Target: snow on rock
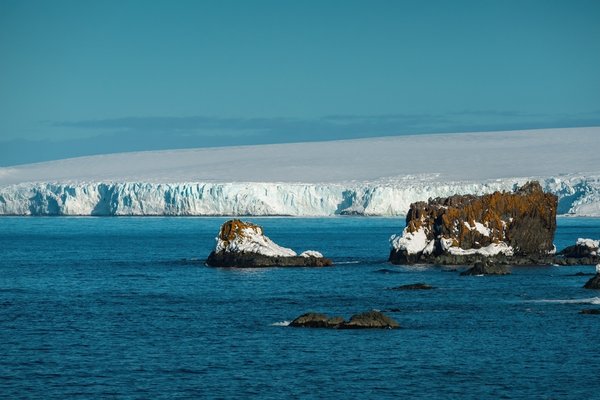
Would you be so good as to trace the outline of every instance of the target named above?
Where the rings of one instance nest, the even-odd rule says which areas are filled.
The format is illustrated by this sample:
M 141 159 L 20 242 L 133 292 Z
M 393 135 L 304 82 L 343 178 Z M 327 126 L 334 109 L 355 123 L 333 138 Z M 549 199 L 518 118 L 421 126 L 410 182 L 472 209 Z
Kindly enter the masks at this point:
M 596 240 L 583 238 L 578 238 L 576 244 L 577 245 L 584 246 L 593 249 L 598 249 L 600 246 L 600 240 Z
M 308 250 L 303 252 L 299 255 L 302 257 L 307 257 L 323 258 L 324 256 L 320 252 L 312 250 Z
M 215 250 L 216 253 L 222 252 L 231 253 L 254 253 L 272 257 L 293 257 L 297 255 L 293 250 L 279 246 L 266 236 L 265 236 L 261 227 L 248 222 L 243 222 L 239 220 L 232 220 L 223 224 L 216 240 L 217 242 Z
M 489 257 L 490 256 L 495 256 L 501 254 L 508 256 L 514 255 L 514 249 L 510 246 L 503 242 L 498 243 L 494 243 L 484 247 L 478 248 L 473 248 L 465 250 L 459 247 L 449 247 L 447 250 L 450 254 L 455 255 L 473 255 L 477 254 Z
M 420 229 L 414 232 L 409 232 L 406 227 L 401 235 L 391 235 L 390 242 L 392 248 L 398 251 L 406 251 L 407 254 L 417 254 L 423 252 L 426 248 L 432 250 L 434 246 L 430 246 L 430 242 L 434 242 L 427 239 L 427 234 L 423 228 Z
M 587 247 L 589 250 L 589 255 L 591 256 L 595 256 L 600 255 L 600 240 L 596 240 L 583 238 L 578 238 L 576 245 L 577 246 Z

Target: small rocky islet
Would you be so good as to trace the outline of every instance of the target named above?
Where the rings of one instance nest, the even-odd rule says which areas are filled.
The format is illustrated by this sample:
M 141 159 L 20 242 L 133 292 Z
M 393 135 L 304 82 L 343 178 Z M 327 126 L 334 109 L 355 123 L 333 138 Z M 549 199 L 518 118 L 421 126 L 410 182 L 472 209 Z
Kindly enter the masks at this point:
M 397 329 L 401 326 L 393 319 L 379 311 L 372 310 L 361 313 L 352 315 L 347 322 L 344 318 L 338 316 L 330 317 L 325 314 L 311 312 L 303 314 L 292 321 L 289 325 L 290 327 L 311 328 L 346 329 Z
M 592 265 L 600 263 L 599 240 L 579 239 L 575 244 L 557 253 L 553 241 L 556 228 L 557 196 L 544 192 L 539 182 L 531 181 L 512 192 L 496 192 L 482 196 L 468 195 L 456 195 L 444 198 L 437 198 L 411 204 L 406 217 L 406 227 L 401 235 L 393 235 L 390 239 L 391 250 L 388 261 L 394 264 L 472 265 L 484 261 L 471 274 L 499 274 L 500 269 L 493 265 Z
M 210 253 L 205 265 L 216 267 L 256 268 L 267 267 L 320 267 L 333 265 L 332 261 L 313 249 L 305 251 L 299 255 L 291 249 L 280 246 L 265 235 L 262 227 L 249 222 L 245 222 L 238 219 L 226 221 L 222 226 L 216 239 L 217 243 L 215 249 Z

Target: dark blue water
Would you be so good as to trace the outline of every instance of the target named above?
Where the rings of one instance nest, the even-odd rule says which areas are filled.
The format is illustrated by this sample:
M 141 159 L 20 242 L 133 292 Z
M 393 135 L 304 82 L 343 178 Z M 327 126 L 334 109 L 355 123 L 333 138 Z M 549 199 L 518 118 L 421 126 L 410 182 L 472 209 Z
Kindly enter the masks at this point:
M 600 335 L 600 316 L 577 314 L 582 308 L 595 308 L 598 293 L 581 288 L 588 277 L 569 276 L 579 271 L 592 272 L 594 267 L 523 267 L 504 277 L 462 277 L 439 268 L 396 267 L 386 263 L 389 236 L 404 227 L 400 219 L 343 218 L 315 219 L 254 218 L 274 241 L 297 250 L 317 249 L 340 263 L 334 268 L 238 270 L 210 269 L 197 262 L 179 260 L 207 257 L 223 218 L 0 218 L 0 398 L 265 398 L 554 398 L 591 399 L 600 397 L 598 342 Z M 385 310 L 403 326 L 403 330 L 349 331 L 297 329 L 275 325 L 311 310 L 346 316 L 373 308 Z M 559 249 L 581 237 L 600 238 L 600 219 L 560 219 L 556 242 Z M 432 291 L 397 292 L 385 288 L 422 281 L 440 288 Z M 539 301 L 572 299 L 580 302 Z

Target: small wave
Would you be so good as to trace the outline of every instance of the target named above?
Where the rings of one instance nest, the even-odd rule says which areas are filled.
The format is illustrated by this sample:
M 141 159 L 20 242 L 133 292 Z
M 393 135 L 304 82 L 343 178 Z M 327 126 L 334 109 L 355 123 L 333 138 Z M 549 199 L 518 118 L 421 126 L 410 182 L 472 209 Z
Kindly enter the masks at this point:
M 335 262 L 336 265 L 351 264 L 357 264 L 361 262 L 357 260 L 358 261 L 349 261 Z
M 531 302 L 542 303 L 568 304 L 600 304 L 600 297 L 590 297 L 592 298 L 574 299 L 547 299 L 535 300 L 531 300 Z
M 292 321 L 283 320 L 285 321 L 276 322 L 269 325 L 274 326 L 283 326 L 281 327 L 289 326 L 289 325 L 291 322 Z

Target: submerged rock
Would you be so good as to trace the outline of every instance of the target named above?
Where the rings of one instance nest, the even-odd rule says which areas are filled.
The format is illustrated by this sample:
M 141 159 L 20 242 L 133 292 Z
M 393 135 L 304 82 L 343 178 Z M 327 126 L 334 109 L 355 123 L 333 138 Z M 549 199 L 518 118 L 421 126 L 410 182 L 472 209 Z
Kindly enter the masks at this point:
M 327 266 L 332 265 L 332 261 L 316 251 L 310 250 L 304 252 L 299 255 L 291 249 L 280 246 L 264 235 L 262 227 L 251 223 L 235 219 L 226 222 L 222 225 L 218 236 L 215 250 L 211 252 L 206 262 L 207 265 L 215 267 L 260 267 L 283 266 Z
M 389 260 L 396 264 L 428 263 L 443 264 L 472 264 L 484 256 L 502 263 L 523 264 L 549 263 L 555 250 L 553 241 L 556 224 L 557 196 L 544 192 L 538 182 L 529 182 L 514 192 L 497 192 L 483 196 L 465 195 L 456 195 L 446 198 L 431 199 L 427 202 L 418 202 L 411 204 L 406 219 L 406 227 L 401 236 L 395 235 L 390 238 L 391 248 Z
M 596 315 L 600 315 L 600 309 L 584 309 L 580 311 L 580 314 L 587 314 Z
M 507 266 L 503 265 L 496 264 L 489 262 L 476 262 L 473 267 L 467 270 L 460 273 L 461 276 L 494 275 L 507 275 L 511 273 Z
M 600 269 L 600 265 L 597 265 L 596 268 L 597 272 L 592 278 L 588 280 L 584 286 L 584 288 L 589 289 L 600 289 L 600 273 L 598 270 Z
M 318 313 L 307 313 L 300 316 L 292 321 L 289 326 L 295 327 L 318 328 L 343 329 L 393 329 L 401 327 L 396 321 L 382 313 L 374 310 L 354 315 L 347 322 L 341 317 L 328 317 L 327 315 Z
M 396 287 L 390 288 L 390 290 L 400 290 L 398 291 L 405 290 L 429 290 L 434 289 L 434 287 L 428 284 L 422 283 L 417 283 L 413 284 L 409 284 L 403 285 Z

